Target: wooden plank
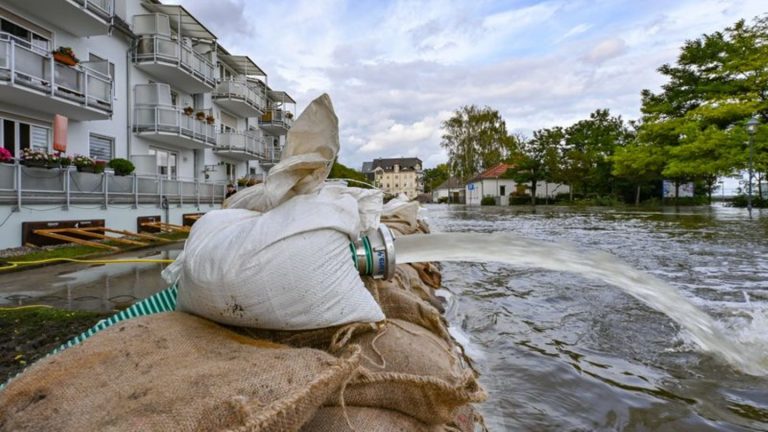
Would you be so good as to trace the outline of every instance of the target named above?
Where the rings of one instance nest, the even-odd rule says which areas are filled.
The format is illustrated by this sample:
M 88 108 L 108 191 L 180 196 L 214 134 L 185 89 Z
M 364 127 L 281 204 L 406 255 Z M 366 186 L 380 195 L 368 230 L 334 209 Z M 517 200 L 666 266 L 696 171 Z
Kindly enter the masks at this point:
M 144 226 L 148 226 L 158 228 L 162 230 L 169 231 L 189 232 L 191 228 L 189 227 L 178 225 L 159 222 L 147 222 L 142 224 Z
M 47 230 L 36 230 L 35 233 L 42 236 L 49 237 L 54 239 L 61 240 L 68 243 L 74 243 L 82 245 L 108 249 L 115 250 L 119 250 L 119 248 L 112 246 L 104 244 L 68 236 L 52 232 L 44 232 Z
M 61 244 L 67 242 L 47 236 L 35 234 L 35 230 L 47 229 L 103 227 L 105 224 L 105 219 L 91 219 L 87 220 L 58 220 L 38 221 L 22 222 L 22 244 L 30 243 L 39 246 L 43 246 Z
M 172 242 L 173 240 L 142 233 L 137 233 L 125 230 L 120 230 L 108 228 L 104 228 L 105 231 L 121 234 L 125 236 L 140 238 L 144 238 L 148 240 L 154 241 L 167 242 Z
M 90 232 L 90 230 L 84 229 L 70 229 L 69 233 L 73 233 L 106 240 L 114 241 L 122 243 L 135 245 L 142 246 L 147 246 L 148 243 L 141 242 L 133 240 L 126 239 L 119 237 L 111 237 L 103 234 Z M 107 228 L 101 228 L 101 230 L 108 231 L 113 231 Z

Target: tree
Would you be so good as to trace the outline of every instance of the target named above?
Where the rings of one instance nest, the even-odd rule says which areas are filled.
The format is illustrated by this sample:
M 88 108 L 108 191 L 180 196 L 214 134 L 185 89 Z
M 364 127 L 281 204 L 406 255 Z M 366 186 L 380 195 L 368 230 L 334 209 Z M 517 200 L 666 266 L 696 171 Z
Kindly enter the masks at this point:
M 747 136 L 743 126 L 753 114 L 757 114 L 764 125 L 768 119 L 768 25 L 768 17 L 755 18 L 752 26 L 742 20 L 722 31 L 706 34 L 695 40 L 686 41 L 675 65 L 662 65 L 658 70 L 669 79 L 658 94 L 644 89 L 642 102 L 643 122 L 639 134 L 644 142 L 663 148 L 668 156 L 662 174 L 679 181 L 695 179 L 703 180 L 711 193 L 718 176 L 730 174 L 734 169 L 745 169 L 747 158 Z M 758 151 L 755 165 L 758 171 L 765 173 L 768 168 L 768 156 Z M 759 139 L 765 134 L 762 127 L 755 136 L 756 150 L 766 149 Z
M 533 132 L 533 139 L 517 139 L 517 156 L 512 158 L 511 178 L 521 184 L 527 184 L 530 191 L 532 204 L 536 202 L 537 185 L 539 181 L 551 181 L 553 173 L 557 170 L 559 152 L 566 134 L 560 126 L 549 129 L 541 129 Z
M 450 177 L 450 173 L 449 168 L 447 164 L 443 163 L 444 164 L 439 164 L 434 168 L 424 170 L 424 180 L 425 192 L 431 192 Z
M 611 116 L 609 109 L 599 109 L 590 114 L 589 119 L 579 121 L 566 129 L 564 145 L 562 149 L 563 160 L 560 175 L 563 181 L 571 185 L 571 189 L 578 188 L 585 195 L 590 192 L 601 193 L 615 193 L 614 181 L 611 174 L 612 156 L 616 148 L 624 146 L 630 139 L 632 135 L 623 122 L 621 116 Z
M 484 168 L 488 168 L 506 159 L 511 153 L 515 146 L 514 138 L 507 133 L 506 125 L 499 112 L 488 107 L 479 108 L 474 105 L 460 107 L 452 117 L 442 123 L 443 133 L 441 146 L 448 151 L 450 171 L 463 180 L 466 180 Z
M 353 182 L 352 187 L 371 188 L 369 180 L 365 176 L 365 175 L 336 161 L 334 161 L 332 168 L 328 177 L 328 179 L 351 179 L 357 181 Z

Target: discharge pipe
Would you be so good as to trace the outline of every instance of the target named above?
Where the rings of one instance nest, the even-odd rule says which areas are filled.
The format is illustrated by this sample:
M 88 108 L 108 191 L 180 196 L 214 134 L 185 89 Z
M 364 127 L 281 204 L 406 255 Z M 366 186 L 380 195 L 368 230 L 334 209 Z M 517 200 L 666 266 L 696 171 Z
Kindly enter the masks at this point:
M 355 265 L 358 270 L 360 275 L 367 276 L 371 276 L 376 279 L 380 279 L 389 280 L 394 276 L 396 263 L 395 256 L 394 236 L 389 228 L 381 223 L 377 229 L 368 231 L 361 234 L 357 240 L 350 243 L 350 248 Z

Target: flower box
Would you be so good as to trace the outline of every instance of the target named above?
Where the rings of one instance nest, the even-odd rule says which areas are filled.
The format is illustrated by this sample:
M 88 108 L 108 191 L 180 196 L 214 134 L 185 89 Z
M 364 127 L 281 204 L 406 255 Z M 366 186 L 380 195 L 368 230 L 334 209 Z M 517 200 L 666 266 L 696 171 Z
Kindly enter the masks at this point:
M 77 61 L 72 57 L 58 52 L 55 52 L 53 55 L 55 61 L 64 64 L 68 66 L 73 66 L 77 65 Z

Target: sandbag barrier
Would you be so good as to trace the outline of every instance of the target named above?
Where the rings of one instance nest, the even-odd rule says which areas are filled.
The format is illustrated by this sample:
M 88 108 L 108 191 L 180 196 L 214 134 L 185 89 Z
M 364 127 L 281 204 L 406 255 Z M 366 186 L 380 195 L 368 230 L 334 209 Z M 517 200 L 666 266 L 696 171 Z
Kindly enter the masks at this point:
M 305 431 L 472 431 L 485 428 L 482 418 L 470 404 L 483 402 L 487 396 L 477 381 L 478 375 L 460 346 L 451 338 L 435 291 L 440 285 L 440 272 L 433 263 L 398 266 L 394 279 L 385 281 L 364 277 L 364 284 L 385 313 L 386 320 L 375 324 L 357 323 L 301 332 L 229 328 L 182 312 L 167 312 L 121 321 L 70 348 L 35 363 L 0 393 L 0 431 L 158 430 Z M 399 235 L 430 232 L 425 224 L 383 219 Z

